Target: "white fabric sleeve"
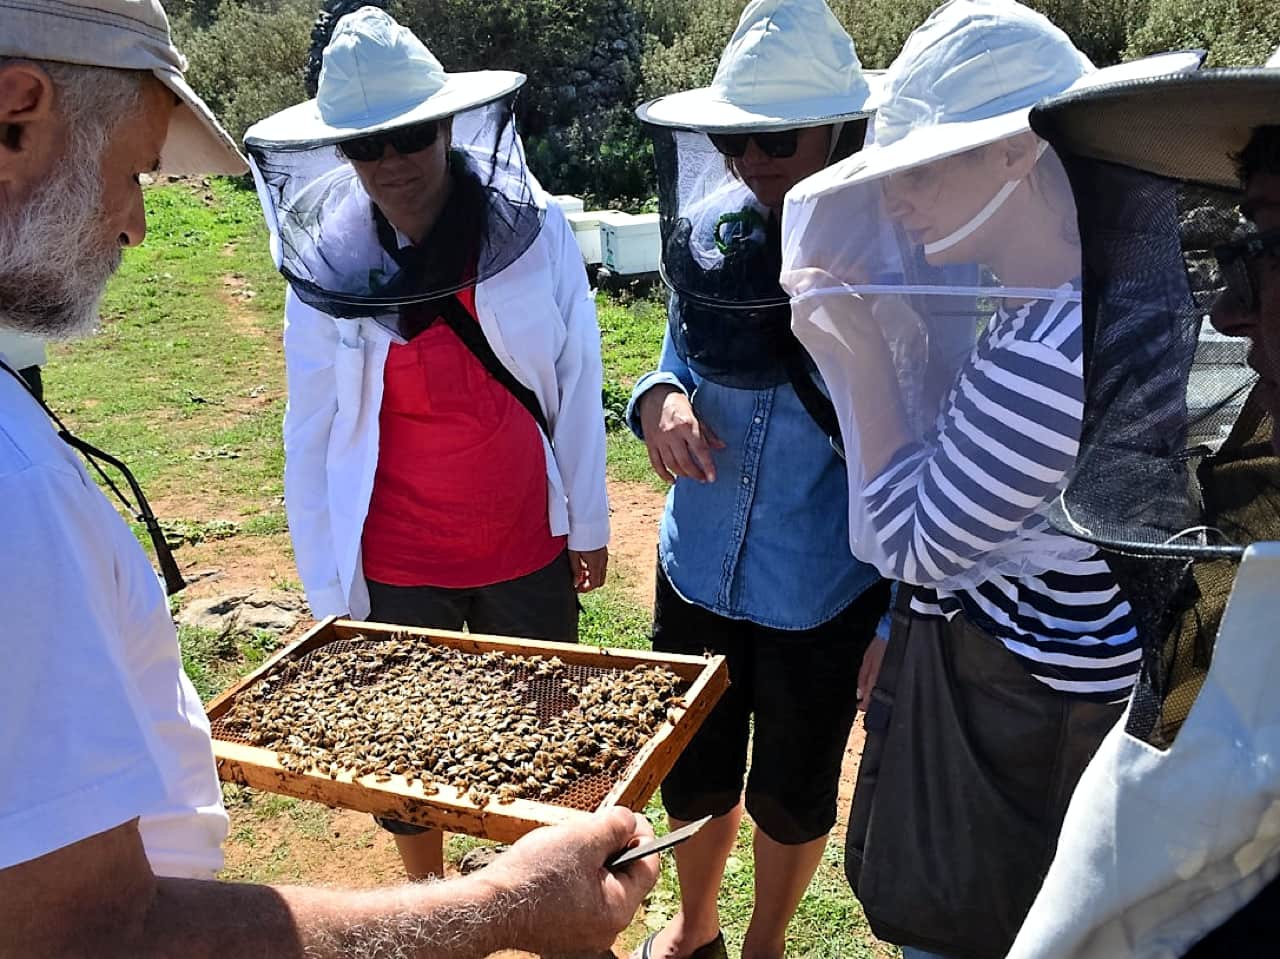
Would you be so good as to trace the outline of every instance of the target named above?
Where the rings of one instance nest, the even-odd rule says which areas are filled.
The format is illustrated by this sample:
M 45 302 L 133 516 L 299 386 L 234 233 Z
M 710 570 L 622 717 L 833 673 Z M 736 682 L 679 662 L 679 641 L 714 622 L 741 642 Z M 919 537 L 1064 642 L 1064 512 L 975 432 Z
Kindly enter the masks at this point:
M 561 210 L 554 204 L 549 204 L 544 229 L 548 231 L 554 272 L 554 296 L 566 327 L 565 344 L 555 362 L 560 409 L 551 426 L 556 460 L 565 484 L 569 521 L 568 548 L 587 552 L 607 546 L 610 536 L 609 508 L 606 481 L 606 442 L 602 398 L 603 374 L 599 331 L 595 303 L 589 287 L 581 253 Z
M 337 393 L 334 363 L 340 344 L 336 321 L 299 300 L 291 289 L 286 292 L 284 344 L 288 399 L 283 425 L 285 456 L 284 482 L 286 511 L 298 570 L 314 618 L 347 614 L 349 601 L 341 585 L 330 511 L 327 465 L 330 434 L 337 411 Z
M 0 870 L 39 857 L 132 820 L 146 807 L 164 804 L 166 783 L 153 758 L 136 689 L 119 656 L 123 615 L 117 593 L 117 558 L 110 553 L 112 539 L 93 496 L 85 496 L 85 480 L 70 469 L 28 465 L 0 476 L 0 529 L 4 529 L 5 547 L 0 553 L 0 617 L 4 638 L 0 666 Z

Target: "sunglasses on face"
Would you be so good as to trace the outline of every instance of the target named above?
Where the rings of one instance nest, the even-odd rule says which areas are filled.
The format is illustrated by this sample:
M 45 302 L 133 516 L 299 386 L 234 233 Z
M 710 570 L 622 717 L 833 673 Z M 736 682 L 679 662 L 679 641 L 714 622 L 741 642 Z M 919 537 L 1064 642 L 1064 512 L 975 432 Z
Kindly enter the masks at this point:
M 400 155 L 413 154 L 429 148 L 436 142 L 439 132 L 439 122 L 434 120 L 411 126 L 403 127 L 338 143 L 338 150 L 351 161 L 370 162 L 381 159 L 388 144 Z
M 727 157 L 740 158 L 745 155 L 749 141 L 754 140 L 759 150 L 767 156 L 776 159 L 793 157 L 797 149 L 799 131 L 794 129 L 771 132 L 762 132 L 735 134 L 726 134 L 722 133 L 708 134 L 709 139 L 718 152 Z
M 1214 252 L 1227 292 L 1241 304 L 1248 313 L 1255 313 L 1260 307 L 1260 295 L 1258 274 L 1259 262 L 1265 257 L 1280 258 L 1280 229 L 1254 234 L 1239 241 L 1215 246 Z

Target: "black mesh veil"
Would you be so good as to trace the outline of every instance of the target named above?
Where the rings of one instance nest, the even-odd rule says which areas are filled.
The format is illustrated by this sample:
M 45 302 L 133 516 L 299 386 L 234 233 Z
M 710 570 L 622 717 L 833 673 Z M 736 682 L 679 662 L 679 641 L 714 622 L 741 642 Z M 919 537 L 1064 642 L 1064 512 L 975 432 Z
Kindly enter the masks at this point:
M 499 273 L 523 254 L 538 236 L 546 210 L 537 184 L 526 164 L 523 148 L 514 126 L 514 94 L 452 116 L 450 161 L 451 195 L 428 236 L 416 246 L 397 235 L 374 205 L 351 164 L 339 152 L 333 140 L 301 144 L 276 144 L 248 135 L 246 145 L 271 236 L 272 257 L 300 300 L 334 317 L 375 317 L 401 336 L 403 308 L 451 294 Z
M 1255 541 L 1280 539 L 1280 462 L 1271 451 L 1272 421 L 1255 392 L 1256 375 L 1248 364 L 1248 341 L 1220 335 L 1209 325 L 1208 312 L 1223 288 L 1213 249 L 1240 237 L 1249 227 L 1238 211 L 1239 194 L 1220 182 L 1212 184 L 1149 172 L 1115 160 L 1117 156 L 1150 157 L 1153 167 L 1168 155 L 1152 147 L 1170 133 L 1166 118 L 1149 117 L 1161 129 L 1145 128 L 1142 110 L 1107 134 L 1132 140 L 1106 152 L 1091 147 L 1090 112 L 1066 99 L 1032 114 L 1033 128 L 1057 150 L 1075 193 L 1082 248 L 1085 394 L 1084 419 L 1077 466 L 1049 518 L 1056 528 L 1103 548 L 1133 607 L 1147 654 L 1129 717 L 1129 732 L 1159 747 L 1170 743 L 1194 701 L 1210 659 L 1214 637 L 1244 548 Z M 1204 155 L 1225 154 L 1225 147 L 1205 134 Z M 1191 123 L 1176 132 L 1184 140 L 1197 134 Z
M 1154 177 L 1114 164 L 1067 155 L 1063 160 L 1077 197 L 1089 197 L 1089 203 L 1078 202 L 1083 259 L 1086 401 L 1080 453 L 1074 475 L 1059 501 L 1054 523 L 1064 531 L 1123 553 L 1191 557 L 1240 556 L 1249 540 L 1240 541 L 1209 514 L 1201 479 L 1204 463 L 1219 453 L 1241 413 L 1257 375 L 1247 366 L 1247 342 L 1215 333 L 1206 315 L 1221 286 L 1211 251 L 1216 244 L 1230 240 L 1243 227 L 1230 194 Z
M 791 332 L 790 299 L 777 283 L 782 261 L 780 219 L 761 204 L 746 185 L 732 173 L 705 133 L 646 123 L 647 132 L 653 140 L 658 183 L 662 254 L 659 272 L 672 295 L 669 312 L 670 333 L 678 354 L 699 376 L 727 386 L 746 389 L 768 388 L 787 381 L 796 361 L 811 371 L 814 367 Z M 838 126 L 831 155 L 846 155 L 861 147 L 867 121 L 853 120 Z

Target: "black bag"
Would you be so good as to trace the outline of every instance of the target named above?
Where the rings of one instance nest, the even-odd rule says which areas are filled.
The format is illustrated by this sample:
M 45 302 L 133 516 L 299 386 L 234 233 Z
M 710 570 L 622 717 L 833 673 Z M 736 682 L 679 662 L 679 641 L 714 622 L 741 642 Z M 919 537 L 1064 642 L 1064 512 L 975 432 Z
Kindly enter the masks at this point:
M 1099 705 L 1060 695 L 1033 678 L 1000 641 L 959 615 L 949 621 L 909 613 L 910 588 L 900 587 L 892 635 L 865 720 L 867 735 L 846 836 L 846 874 L 877 937 L 961 959 L 1004 959 L 1049 867 L 1071 792 L 1093 752 L 1122 712 L 1122 705 Z

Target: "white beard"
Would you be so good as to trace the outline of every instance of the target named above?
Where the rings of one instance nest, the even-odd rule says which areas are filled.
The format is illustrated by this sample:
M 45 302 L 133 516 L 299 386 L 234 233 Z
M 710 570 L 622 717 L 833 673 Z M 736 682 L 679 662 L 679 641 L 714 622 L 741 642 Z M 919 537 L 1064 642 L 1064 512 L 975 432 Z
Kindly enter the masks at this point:
M 108 280 L 120 264 L 121 252 L 115 237 L 106 237 L 103 225 L 101 160 L 104 137 L 74 137 L 50 176 L 17 209 L 0 209 L 0 326 L 49 339 L 65 339 L 90 333 L 97 325 L 99 301 Z

